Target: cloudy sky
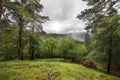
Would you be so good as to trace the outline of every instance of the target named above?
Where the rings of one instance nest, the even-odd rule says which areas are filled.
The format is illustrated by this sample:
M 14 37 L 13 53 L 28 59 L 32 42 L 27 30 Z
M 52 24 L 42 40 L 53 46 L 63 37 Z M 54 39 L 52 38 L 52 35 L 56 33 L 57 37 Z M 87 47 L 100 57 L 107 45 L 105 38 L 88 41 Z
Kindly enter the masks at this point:
M 42 3 L 44 7 L 43 13 L 45 13 L 43 14 L 49 16 L 50 20 L 51 21 L 46 21 L 48 22 L 44 23 L 44 29 L 43 27 L 44 31 L 46 31 L 48 33 L 67 33 L 80 32 L 84 32 L 84 31 L 85 26 L 84 23 L 76 18 L 75 18 L 78 13 L 83 10 L 87 7 L 85 2 L 82 2 L 82 0 L 41 0 Z

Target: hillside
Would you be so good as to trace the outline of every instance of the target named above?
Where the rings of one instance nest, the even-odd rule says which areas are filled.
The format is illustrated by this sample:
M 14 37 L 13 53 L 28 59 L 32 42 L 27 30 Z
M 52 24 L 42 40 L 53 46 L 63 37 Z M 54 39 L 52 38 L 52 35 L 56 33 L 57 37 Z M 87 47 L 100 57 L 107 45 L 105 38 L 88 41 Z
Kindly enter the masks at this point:
M 48 60 L 43 59 L 45 60 L 28 61 L 19 61 L 17 60 L 5 62 L 0 62 L 0 80 L 120 80 L 120 78 L 113 76 L 100 72 L 90 69 L 78 64 L 62 62 L 61 60 L 61 62 L 58 60 L 59 61 L 53 60 L 46 59 Z
M 46 33 L 42 33 L 41 35 L 43 35 L 47 37 L 62 38 L 71 38 L 78 41 L 83 42 L 85 41 L 85 37 L 86 33 L 84 32 L 79 32 L 75 33 L 69 33 L 63 34 L 51 33 L 50 34 Z

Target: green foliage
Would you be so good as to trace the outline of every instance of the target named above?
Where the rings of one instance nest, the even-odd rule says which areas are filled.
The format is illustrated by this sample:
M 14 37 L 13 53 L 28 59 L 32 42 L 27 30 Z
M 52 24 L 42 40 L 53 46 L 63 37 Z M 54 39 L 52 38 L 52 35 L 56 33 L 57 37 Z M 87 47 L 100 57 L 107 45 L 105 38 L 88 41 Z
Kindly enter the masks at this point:
M 66 39 L 68 38 L 64 39 L 57 39 L 53 38 L 49 37 L 51 38 L 44 38 L 40 43 L 40 48 L 39 46 L 40 50 L 39 48 L 40 52 L 37 54 L 44 58 L 53 58 L 57 57 L 62 58 L 73 60 L 75 61 L 80 60 L 84 58 L 86 54 L 86 49 L 84 45 L 77 42 L 71 39 Z
M 99 62 L 103 62 L 107 61 L 107 57 L 106 50 L 105 52 L 103 48 L 103 51 L 102 51 L 97 48 L 93 50 L 93 51 L 89 53 L 88 57 L 94 60 Z
M 17 43 L 16 45 L 17 39 L 17 35 L 18 29 L 14 28 L 16 27 L 11 27 L 9 31 L 8 31 L 3 34 L 2 33 L 1 39 L 2 37 L 2 40 L 0 44 L 1 48 L 0 46 L 1 50 L 1 54 L 4 54 L 4 58 L 7 56 L 9 56 L 9 58 L 14 58 L 11 56 L 13 56 L 18 53 L 14 53 L 17 51 Z
M 41 47 L 40 45 L 42 54 L 44 57 L 52 57 L 50 58 L 58 56 L 57 55 L 56 51 L 58 44 L 59 46 L 59 41 L 57 39 L 50 37 L 52 38 L 47 38 L 43 39 L 40 43 L 41 43 Z
M 62 41 L 61 39 L 61 44 L 59 48 L 61 56 L 64 58 L 66 58 L 74 60 L 81 60 L 84 56 L 85 58 L 86 53 L 86 49 L 85 46 L 79 43 L 74 41 L 75 40 L 69 39 L 63 39 Z
M 32 48 L 33 46 L 35 50 L 34 54 L 35 58 L 63 58 L 68 59 L 74 61 L 79 61 L 83 59 L 86 55 L 87 54 L 86 49 L 84 45 L 80 43 L 75 41 L 75 40 L 67 38 L 61 39 L 57 39 L 57 38 L 42 36 L 41 34 L 41 36 L 37 33 L 30 30 L 24 29 L 23 32 L 23 36 L 22 40 L 23 46 L 22 44 L 23 48 L 23 52 L 24 58 L 28 58 L 31 57 L 30 48 L 32 44 Z M 18 46 L 18 34 L 19 28 L 15 26 L 11 26 L 7 31 L 2 34 L 1 39 L 2 37 L 2 41 L 0 43 L 0 56 L 2 59 L 6 59 L 6 55 L 7 57 L 8 55 L 9 59 L 15 59 L 17 58 Z
M 23 6 L 19 6 L 17 13 L 19 15 L 25 18 L 32 18 L 32 17 L 28 12 L 28 10 L 27 12 Z
M 114 65 L 116 68 L 120 66 L 120 57 L 119 59 L 120 55 L 119 53 L 120 51 L 120 29 L 119 25 L 117 25 L 119 20 L 117 19 L 119 19 L 119 15 L 115 15 L 111 16 L 101 19 L 101 21 L 97 23 L 97 27 L 98 25 L 99 27 L 94 29 L 96 30 L 93 34 L 93 38 L 94 38 L 91 44 L 92 48 L 92 49 L 88 56 L 89 57 L 96 61 L 103 62 L 108 62 L 109 50 L 112 49 L 111 51 L 112 55 L 111 61 L 111 65 Z M 94 39 L 99 36 L 99 35 L 103 36 L 97 39 Z M 110 43 L 110 37 L 112 41 Z M 109 29 L 109 26 L 113 26 L 111 27 Z

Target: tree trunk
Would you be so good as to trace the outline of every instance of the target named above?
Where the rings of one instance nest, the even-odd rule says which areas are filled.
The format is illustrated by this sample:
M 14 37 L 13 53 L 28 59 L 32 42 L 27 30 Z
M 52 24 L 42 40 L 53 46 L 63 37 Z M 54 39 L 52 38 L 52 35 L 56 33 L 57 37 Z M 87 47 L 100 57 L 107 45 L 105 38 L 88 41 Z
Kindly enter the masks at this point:
M 5 39 L 3 40 L 5 40 L 5 44 L 6 52 L 5 58 L 6 60 L 10 60 L 10 57 L 8 45 Z
M 35 59 L 34 55 L 35 49 L 33 44 L 32 46 L 31 55 L 31 59 L 34 60 Z
M 33 40 L 32 43 L 32 53 L 31 57 L 32 55 L 32 60 L 34 60 L 35 56 L 34 57 L 35 51 L 34 42 L 34 38 L 31 40 Z M 33 28 L 32 29 L 34 35 L 34 30 L 35 26 L 34 25 L 34 21 L 33 24 Z
M 23 53 L 22 40 L 23 27 L 23 19 L 21 18 L 19 18 L 19 28 L 20 26 L 19 35 L 19 43 L 18 54 L 18 58 L 19 60 L 23 60 Z
M 85 45 L 88 51 L 89 53 L 90 51 L 90 34 L 89 36 L 90 31 L 88 29 L 85 36 Z
M 35 59 L 35 54 L 34 56 L 35 51 L 34 42 L 34 38 L 32 36 L 30 39 L 30 50 L 29 51 L 30 55 L 30 59 L 33 60 Z M 32 30 L 34 36 L 34 25 L 33 24 Z M 34 24 L 34 22 L 32 23 Z
M 23 15 L 19 16 L 19 28 L 20 26 L 19 33 L 19 44 L 18 48 L 19 46 L 18 51 L 18 58 L 19 60 L 23 60 L 23 51 L 22 38 L 23 29 L 24 23 L 23 25 L 24 21 L 22 16 Z M 22 7 L 23 5 L 24 7 L 24 5 L 26 2 L 26 0 L 21 0 Z
M 109 50 L 108 59 L 107 72 L 110 73 L 112 72 L 110 72 L 111 70 L 111 65 L 112 59 L 111 61 L 112 55 L 112 32 L 109 38 Z
M 30 40 L 30 48 L 29 48 L 30 60 L 34 60 L 35 58 L 34 54 L 35 50 L 34 47 L 32 40 Z
M 2 0 L 0 0 L 0 23 L 1 21 L 2 13 L 3 7 Z
M 6 53 L 5 58 L 6 60 L 10 60 L 9 50 L 7 49 L 9 49 L 7 43 L 5 39 L 4 38 L 5 42 Z M 3 11 L 3 0 L 0 0 L 0 25 L 1 23 Z M 2 26 L 3 34 L 5 31 L 4 26 L 3 28 Z

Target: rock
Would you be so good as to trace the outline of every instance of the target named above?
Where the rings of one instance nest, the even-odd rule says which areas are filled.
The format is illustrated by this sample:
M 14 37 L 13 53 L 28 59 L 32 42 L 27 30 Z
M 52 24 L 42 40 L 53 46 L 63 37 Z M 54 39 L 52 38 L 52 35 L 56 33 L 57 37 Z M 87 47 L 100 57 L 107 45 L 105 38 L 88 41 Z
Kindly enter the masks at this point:
M 89 68 L 96 69 L 98 68 L 96 66 L 95 63 L 90 60 L 84 60 L 82 63 L 83 65 Z

